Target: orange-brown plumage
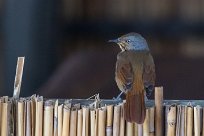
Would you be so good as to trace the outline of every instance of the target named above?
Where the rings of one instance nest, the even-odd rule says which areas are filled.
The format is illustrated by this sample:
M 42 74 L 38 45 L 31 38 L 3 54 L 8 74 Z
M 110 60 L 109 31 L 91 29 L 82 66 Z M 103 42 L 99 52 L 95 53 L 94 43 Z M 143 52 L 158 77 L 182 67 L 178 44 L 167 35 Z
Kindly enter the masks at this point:
M 126 94 L 126 102 L 124 107 L 125 111 L 125 120 L 129 122 L 135 122 L 141 125 L 144 121 L 146 113 L 145 102 L 145 96 L 146 92 L 152 91 L 155 83 L 155 67 L 153 59 L 151 55 L 147 44 L 144 38 L 140 35 L 136 33 L 130 33 L 128 34 L 123 36 L 119 38 L 115 41 L 114 42 L 118 43 L 120 47 L 123 51 L 119 53 L 117 57 L 116 68 L 115 76 L 116 82 L 120 90 Z
M 136 122 L 140 124 L 144 121 L 145 117 L 145 113 L 146 113 L 144 97 L 145 91 L 145 84 L 149 84 L 154 85 L 155 79 L 155 72 L 154 63 L 151 54 L 147 51 L 134 51 L 130 50 L 132 51 L 125 51 L 118 54 L 116 66 L 116 82 L 120 90 L 124 90 L 124 92 L 128 92 L 126 94 L 125 115 L 125 119 L 130 122 Z M 126 90 L 124 88 L 128 83 L 133 85 L 131 85 L 131 87 Z

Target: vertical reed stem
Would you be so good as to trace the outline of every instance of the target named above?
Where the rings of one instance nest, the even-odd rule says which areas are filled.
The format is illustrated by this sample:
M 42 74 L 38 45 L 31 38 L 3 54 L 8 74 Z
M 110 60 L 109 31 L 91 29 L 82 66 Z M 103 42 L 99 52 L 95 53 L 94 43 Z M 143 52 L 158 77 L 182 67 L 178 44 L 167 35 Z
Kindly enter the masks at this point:
M 163 87 L 155 87 L 155 108 L 156 112 L 154 113 L 156 113 L 155 118 L 155 125 L 156 133 L 155 131 L 156 136 L 163 136 Z

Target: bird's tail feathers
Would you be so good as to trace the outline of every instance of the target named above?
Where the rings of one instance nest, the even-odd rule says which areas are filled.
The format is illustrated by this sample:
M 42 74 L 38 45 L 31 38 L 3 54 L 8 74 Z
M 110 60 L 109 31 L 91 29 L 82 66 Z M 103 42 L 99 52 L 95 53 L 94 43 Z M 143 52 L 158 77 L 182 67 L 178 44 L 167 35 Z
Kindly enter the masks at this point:
M 146 114 L 146 111 L 144 97 L 144 93 L 140 93 L 136 94 L 127 94 L 126 97 L 126 102 L 124 106 L 124 110 L 125 112 L 124 117 L 126 121 L 131 122 L 135 122 L 139 124 L 142 124 L 144 122 Z

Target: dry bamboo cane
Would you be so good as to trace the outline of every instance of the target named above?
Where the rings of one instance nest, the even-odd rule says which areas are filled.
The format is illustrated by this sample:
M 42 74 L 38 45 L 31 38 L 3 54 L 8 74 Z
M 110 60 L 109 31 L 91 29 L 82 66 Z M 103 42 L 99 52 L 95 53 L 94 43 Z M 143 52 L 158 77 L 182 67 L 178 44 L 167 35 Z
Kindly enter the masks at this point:
M 164 129 L 165 133 L 164 131 L 165 135 L 166 136 L 167 136 L 168 126 L 168 118 L 167 120 L 168 116 L 169 110 L 172 105 L 173 105 L 175 104 L 169 105 L 170 104 L 166 105 L 165 104 L 164 111 L 165 109 L 164 114 L 165 114 L 164 119 L 164 121 L 165 125 L 164 123 L 165 127 L 165 131 Z
M 23 117 L 24 123 L 23 121 L 24 125 L 23 128 L 24 126 L 24 136 L 26 136 L 26 124 L 27 110 L 27 103 L 25 99 L 24 102 L 24 119 Z
M 104 107 L 105 108 L 100 108 L 98 112 L 98 136 L 106 136 L 106 108 Z
M 133 130 L 134 126 L 134 123 L 128 122 L 126 122 L 126 136 L 134 136 L 134 128 Z
M 138 124 L 136 123 L 134 123 L 134 136 L 138 136 Z
M 70 107 L 68 105 L 64 105 L 63 114 L 63 123 L 62 132 L 62 136 L 69 136 L 70 128 Z
M 63 104 L 62 104 L 58 106 L 58 136 L 62 136 L 62 132 L 63 120 Z
M 120 128 L 120 117 L 121 119 L 120 112 L 120 105 L 115 105 L 114 108 L 114 112 L 113 127 L 113 136 L 119 136 Z
M 201 106 L 197 105 L 198 106 L 194 107 L 194 135 L 196 136 L 200 136 L 201 128 L 200 119 L 201 121 Z
M 17 118 L 17 124 L 18 132 L 17 130 L 18 134 L 16 135 L 20 136 L 24 136 L 24 129 L 25 131 L 24 124 L 24 101 L 23 100 L 19 100 L 17 104 L 18 106 L 17 110 L 18 108 L 17 115 L 18 115 Z
M 43 132 L 42 134 L 43 119 L 43 98 L 41 97 L 37 98 L 36 99 L 36 109 L 35 120 L 36 118 L 35 123 L 35 136 L 42 136 Z
M 45 102 L 44 109 L 44 121 L 43 132 L 43 136 L 53 136 L 53 112 L 54 108 L 53 105 L 53 101 L 49 100 Z
M 14 108 L 13 106 L 14 110 L 14 119 L 15 123 L 14 121 L 15 134 L 18 135 L 18 101 L 16 98 L 13 103 L 14 103 Z
M 146 109 L 146 116 L 145 120 L 143 124 L 143 136 L 149 136 L 149 131 L 150 133 L 149 129 L 150 131 L 149 121 L 150 123 L 149 118 L 149 109 Z
M 182 115 L 181 109 L 181 105 L 177 105 L 177 113 L 176 117 L 177 115 L 176 124 L 176 136 L 178 136 L 182 133 L 180 133 L 181 129 L 181 113 Z
M 14 83 L 14 87 L 13 98 L 19 98 L 21 85 L 23 72 L 24 65 L 24 61 L 25 57 L 18 57 L 16 69 L 16 74 Z
M 54 129 L 53 136 L 58 136 L 58 100 L 55 101 L 54 114 Z
M 124 112 L 124 102 L 120 104 L 120 127 L 119 125 L 120 129 L 120 134 L 118 135 L 123 136 L 125 136 L 125 125 Z
M 193 136 L 193 107 L 189 106 L 187 108 L 187 134 L 186 132 L 187 136 Z
M 35 120 L 36 122 L 35 116 L 36 118 L 36 100 L 35 102 L 36 98 L 36 95 L 33 95 L 30 97 L 31 101 L 30 99 L 31 104 L 30 102 L 31 110 L 31 136 L 35 136 L 35 122 L 36 124 Z
M 27 101 L 26 102 L 26 136 L 32 136 L 31 133 L 32 135 L 31 122 L 32 124 L 31 115 L 31 101 L 29 100 Z
M 193 108 L 190 106 L 188 106 L 187 109 L 187 134 L 186 132 L 187 135 L 185 136 L 193 136 Z
M 95 109 L 91 109 L 90 112 L 90 128 L 91 126 L 90 134 L 91 136 L 95 136 L 95 128 L 96 122 L 95 124 L 96 120 L 96 115 L 95 117 L 96 113 L 96 110 Z
M 187 136 L 187 106 L 184 106 L 184 124 L 185 122 L 184 127 L 184 136 Z
M 154 126 L 155 121 L 153 120 L 155 120 L 155 116 L 154 111 L 155 113 L 155 107 L 151 107 L 150 109 L 150 113 L 149 114 L 150 118 L 148 119 L 150 119 L 149 123 L 150 129 L 150 136 L 154 136 L 155 131 Z
M 82 136 L 89 136 L 89 108 L 88 107 L 84 107 L 82 108 L 83 112 L 83 116 L 82 129 Z
M 138 136 L 143 136 L 143 125 L 142 124 L 138 124 Z
M 70 124 L 70 136 L 76 136 L 77 134 L 77 109 L 72 109 L 71 111 Z
M 163 136 L 163 87 L 155 87 L 155 131 L 156 129 L 155 135 L 158 136 Z
M 2 121 L 1 122 L 1 136 L 8 136 L 8 128 L 9 130 L 8 126 L 9 128 L 8 123 L 8 103 L 6 102 L 4 103 L 2 103 L 2 112 L 1 117 Z
M 176 125 L 175 127 L 176 123 L 176 107 L 177 106 L 173 105 L 165 108 L 168 108 L 166 109 L 167 111 L 167 136 L 175 136 L 176 132 L 175 134 L 175 129 Z
M 176 136 L 185 136 L 185 123 L 186 125 L 185 118 L 185 106 L 183 105 L 178 105 L 177 108 L 177 116 L 176 131 Z
M 90 132 L 91 134 L 89 135 L 93 136 L 97 136 L 97 126 L 96 128 L 97 124 L 97 115 L 98 117 L 97 113 L 98 115 L 98 110 L 96 109 L 91 109 L 90 112 L 90 125 L 91 129 Z
M 77 122 L 77 136 L 82 136 L 82 109 L 80 109 L 79 111 L 78 109 Z
M 185 123 L 186 125 L 185 118 L 185 107 L 187 106 L 182 105 L 181 108 L 181 129 L 180 134 L 181 136 L 185 136 Z
M 12 112 L 13 105 L 13 101 L 10 99 L 9 98 L 8 105 L 8 113 L 7 117 L 8 121 L 7 119 L 8 125 L 8 136 L 11 136 L 15 134 L 14 129 L 14 122 L 13 118 L 14 114 Z
M 106 136 L 112 136 L 113 134 L 111 133 L 113 133 L 112 129 L 113 119 L 113 105 L 108 105 L 107 108 L 107 117 L 106 130 Z
M 2 106 L 1 121 L 1 136 L 7 136 L 14 135 L 14 132 L 12 128 L 14 127 L 13 124 L 12 120 L 12 116 L 15 116 L 13 115 L 12 114 L 12 100 L 8 100 L 10 99 L 6 96 L 5 95 L 2 99 Z
M 36 118 L 36 101 L 35 103 L 36 96 L 34 95 L 32 96 L 31 97 L 31 136 L 35 136 L 35 127 L 36 121 L 35 123 L 36 119 L 35 116 Z

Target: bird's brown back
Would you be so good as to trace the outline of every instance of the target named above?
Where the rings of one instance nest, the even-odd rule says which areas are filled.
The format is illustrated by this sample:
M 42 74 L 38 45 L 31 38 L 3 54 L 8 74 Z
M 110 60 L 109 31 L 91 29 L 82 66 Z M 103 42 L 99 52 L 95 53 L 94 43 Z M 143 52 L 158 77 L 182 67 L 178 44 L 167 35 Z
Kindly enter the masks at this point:
M 144 98 L 145 91 L 145 87 L 148 85 L 153 85 L 154 87 L 155 79 L 155 68 L 154 64 L 153 59 L 149 51 L 125 51 L 118 54 L 116 66 L 116 81 L 121 91 L 125 90 L 126 94 L 126 95 L 125 116 L 126 120 L 132 122 L 143 123 L 143 122 L 145 118 L 145 110 L 146 112 Z M 131 87 L 125 87 L 130 84 L 131 84 Z

